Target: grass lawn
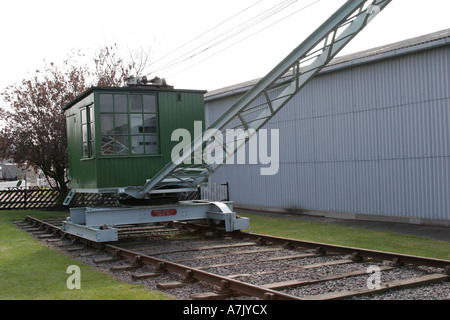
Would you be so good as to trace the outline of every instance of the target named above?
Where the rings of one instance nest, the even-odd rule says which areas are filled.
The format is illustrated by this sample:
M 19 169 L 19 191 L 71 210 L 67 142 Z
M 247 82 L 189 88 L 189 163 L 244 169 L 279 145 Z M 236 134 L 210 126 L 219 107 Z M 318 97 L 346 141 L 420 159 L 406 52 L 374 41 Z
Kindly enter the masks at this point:
M 138 300 L 161 300 L 169 298 L 161 293 L 148 290 L 142 286 L 126 284 L 115 279 L 75 260 L 61 253 L 46 247 L 32 238 L 29 234 L 17 228 L 11 221 L 22 220 L 27 214 L 37 218 L 64 217 L 69 213 L 36 211 L 14 211 L 0 211 L 0 300 L 125 300 L 129 299 Z M 242 214 L 251 219 L 251 232 L 258 233 L 265 233 L 277 236 L 320 242 L 414 255 L 431 257 L 450 260 L 450 243 L 431 240 L 419 237 L 385 232 L 344 227 L 331 224 L 312 222 L 275 217 L 260 216 L 253 214 Z M 66 282 L 70 274 L 65 273 L 70 265 L 78 265 L 81 269 L 81 290 L 67 290 Z
M 250 218 L 251 232 L 296 239 L 301 240 L 355 247 L 374 250 L 391 252 L 450 260 L 450 243 L 443 241 L 436 241 L 422 237 L 375 230 L 371 230 L 347 227 L 332 224 L 289 219 L 287 218 L 263 216 L 245 213 L 241 216 Z
M 27 214 L 37 218 L 42 218 L 67 216 L 67 213 L 31 211 L 0 211 L 0 300 L 132 300 L 164 300 L 168 298 L 159 292 L 151 291 L 142 286 L 126 284 L 115 279 L 56 251 L 48 248 L 36 241 L 28 234 L 11 223 L 15 220 L 22 220 Z M 69 290 L 66 284 L 67 278 L 72 275 L 65 272 L 70 265 L 79 265 L 81 272 L 81 290 Z

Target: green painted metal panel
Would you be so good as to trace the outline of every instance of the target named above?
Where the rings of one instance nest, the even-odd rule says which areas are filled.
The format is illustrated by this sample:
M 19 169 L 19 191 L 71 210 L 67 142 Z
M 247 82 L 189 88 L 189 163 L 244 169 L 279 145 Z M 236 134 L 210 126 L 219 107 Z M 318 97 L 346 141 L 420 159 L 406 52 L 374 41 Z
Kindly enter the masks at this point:
M 130 87 L 123 88 L 92 88 L 64 108 L 66 112 L 69 155 L 69 168 L 72 188 L 101 188 L 135 186 L 141 186 L 164 166 L 171 161 L 171 151 L 178 141 L 171 141 L 171 137 L 174 130 L 182 128 L 188 130 L 194 136 L 194 121 L 204 121 L 204 91 L 180 90 L 158 90 L 154 88 Z M 130 151 L 126 154 L 120 154 L 108 155 L 102 154 L 102 143 L 106 145 L 104 137 L 108 137 L 102 130 L 100 106 L 100 94 L 115 94 L 128 97 L 128 112 L 126 112 L 128 119 L 128 129 L 121 129 L 121 137 L 130 143 Z M 152 128 L 141 126 L 131 128 L 131 95 L 155 95 L 157 103 L 156 115 L 156 130 L 153 123 Z M 132 131 L 139 136 L 147 131 L 151 132 L 151 136 L 158 138 L 158 148 L 155 153 L 147 154 L 132 154 Z M 86 132 L 83 137 L 82 121 L 87 122 L 82 118 L 90 107 L 94 108 L 90 118 L 92 125 L 90 133 L 93 143 L 92 147 L 87 147 Z M 112 112 L 109 116 L 102 119 L 111 119 L 115 116 Z M 114 151 L 119 150 L 116 142 Z M 147 143 L 140 143 L 147 147 Z
M 94 94 L 91 93 L 82 100 L 76 103 L 73 107 L 66 111 L 66 122 L 67 126 L 68 148 L 69 170 L 71 185 L 72 188 L 95 188 L 96 184 L 97 170 L 95 163 L 95 159 L 83 158 L 82 132 L 81 121 L 81 112 L 89 106 L 93 106 L 94 102 Z

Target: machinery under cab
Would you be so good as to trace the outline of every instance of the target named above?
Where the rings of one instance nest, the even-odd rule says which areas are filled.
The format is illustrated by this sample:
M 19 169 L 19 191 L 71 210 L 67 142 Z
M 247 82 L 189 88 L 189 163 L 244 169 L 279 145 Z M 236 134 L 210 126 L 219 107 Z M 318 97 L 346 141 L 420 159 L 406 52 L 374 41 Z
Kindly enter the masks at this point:
M 94 193 L 116 198 L 121 205 L 114 207 L 92 207 L 70 208 L 70 215 L 62 226 L 64 231 L 98 242 L 118 241 L 118 230 L 113 226 L 176 221 L 205 221 L 222 227 L 228 232 L 250 228 L 250 219 L 237 216 L 233 209 L 233 202 L 213 202 L 206 200 L 188 200 L 190 195 L 207 182 L 209 177 L 272 118 L 378 14 L 393 0 L 349 0 L 271 71 L 246 93 L 207 129 L 197 124 L 204 124 L 204 91 L 175 89 L 157 78 L 149 83 L 145 77 L 131 79 L 126 86 L 111 88 L 93 87 L 64 107 L 67 125 L 71 190 L 64 202 L 68 206 L 76 193 Z M 223 142 L 223 161 L 209 162 L 203 157 L 211 146 L 218 131 L 225 136 L 228 129 L 241 130 L 246 133 L 242 139 Z M 188 133 L 193 139 L 180 150 L 178 141 L 172 138 L 177 129 Z

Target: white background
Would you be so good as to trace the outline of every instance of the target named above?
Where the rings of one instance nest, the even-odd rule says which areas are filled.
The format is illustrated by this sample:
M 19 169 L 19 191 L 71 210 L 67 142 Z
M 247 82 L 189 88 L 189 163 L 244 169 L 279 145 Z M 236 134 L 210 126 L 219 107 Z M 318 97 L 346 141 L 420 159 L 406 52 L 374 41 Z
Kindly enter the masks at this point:
M 117 43 L 125 58 L 129 58 L 129 51 L 150 50 L 150 60 L 154 62 L 146 71 L 158 71 L 148 75 L 163 77 L 176 88 L 212 90 L 261 77 L 276 65 L 346 1 L 340 0 L 300 0 L 250 29 L 186 61 L 173 69 L 158 70 L 161 66 L 194 49 L 187 57 L 198 52 L 201 45 L 219 36 L 270 8 L 290 2 L 281 0 L 230 0 L 224 1 L 202 0 L 183 0 L 145 1 L 89 0 L 70 1 L 40 0 L 24 0 L 20 1 L 2 1 L 0 24 L 2 47 L 0 54 L 0 93 L 8 85 L 19 83 L 25 78 L 30 78 L 36 70 L 44 66 L 43 60 L 60 64 L 67 58 L 71 50 L 79 50 L 90 57 L 103 46 Z M 340 55 L 351 53 L 449 28 L 450 0 L 394 0 Z M 299 10 L 301 11 L 244 40 L 248 36 Z M 249 9 L 218 27 L 216 26 L 252 5 Z M 210 31 L 177 51 L 173 51 L 209 30 Z M 232 47 L 213 56 L 212 55 L 230 45 Z M 311 7 L 300 10 L 311 3 Z

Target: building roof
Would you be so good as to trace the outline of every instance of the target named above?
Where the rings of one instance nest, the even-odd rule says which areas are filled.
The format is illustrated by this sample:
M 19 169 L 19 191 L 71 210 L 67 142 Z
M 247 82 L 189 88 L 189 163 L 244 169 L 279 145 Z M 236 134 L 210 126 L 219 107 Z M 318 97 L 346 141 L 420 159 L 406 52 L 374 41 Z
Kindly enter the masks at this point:
M 195 90 L 179 89 L 175 89 L 172 87 L 168 87 L 148 85 L 136 86 L 132 86 L 116 87 L 92 87 L 81 94 L 73 100 L 61 108 L 64 110 L 70 109 L 73 106 L 88 96 L 95 91 L 118 92 L 156 92 L 154 91 L 161 92 L 161 91 L 168 92 L 173 92 L 184 93 L 182 92 L 190 93 L 188 92 L 195 93 L 200 93 L 204 94 L 208 91 L 204 90 Z
M 450 29 L 446 29 L 440 31 L 425 35 L 374 48 L 359 52 L 335 58 L 320 72 L 323 73 L 334 71 L 359 65 L 385 59 L 439 47 L 450 45 Z M 256 79 L 208 92 L 205 96 L 205 101 L 225 96 L 241 93 L 246 91 L 252 86 L 256 84 L 260 79 Z

